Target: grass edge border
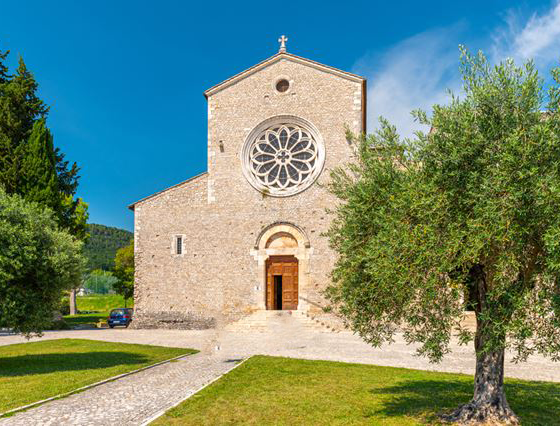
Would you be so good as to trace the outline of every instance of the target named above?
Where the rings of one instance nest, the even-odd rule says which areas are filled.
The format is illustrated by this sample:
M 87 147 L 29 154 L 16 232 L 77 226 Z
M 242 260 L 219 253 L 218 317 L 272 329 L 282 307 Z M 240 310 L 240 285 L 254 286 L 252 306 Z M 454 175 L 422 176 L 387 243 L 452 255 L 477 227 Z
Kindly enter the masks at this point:
M 66 392 L 41 400 L 0 413 L 0 418 L 10 417 L 18 412 L 26 410 L 43 404 L 57 399 L 61 399 L 76 393 L 79 393 L 94 387 L 123 378 L 136 373 L 179 359 L 185 357 L 194 355 L 198 352 L 184 354 L 146 366 L 137 369 L 104 379 L 100 381 Z
M 256 355 L 251 355 L 248 357 L 243 359 L 230 369 L 227 371 L 221 374 L 207 383 L 203 385 L 197 389 L 192 393 L 186 397 L 159 411 L 142 422 L 139 426 L 146 426 L 162 416 L 168 411 L 176 407 L 182 403 L 198 393 L 202 390 L 209 386 L 224 376 L 228 374 L 243 364 L 247 361 Z

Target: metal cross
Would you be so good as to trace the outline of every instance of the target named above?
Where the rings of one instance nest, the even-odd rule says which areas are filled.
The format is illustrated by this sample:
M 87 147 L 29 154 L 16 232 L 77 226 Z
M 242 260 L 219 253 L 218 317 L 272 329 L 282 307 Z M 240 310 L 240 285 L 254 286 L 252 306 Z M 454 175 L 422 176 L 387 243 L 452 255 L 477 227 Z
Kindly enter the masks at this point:
M 278 41 L 280 44 L 279 53 L 283 53 L 286 52 L 286 43 L 288 40 L 288 38 L 283 35 L 278 39 Z

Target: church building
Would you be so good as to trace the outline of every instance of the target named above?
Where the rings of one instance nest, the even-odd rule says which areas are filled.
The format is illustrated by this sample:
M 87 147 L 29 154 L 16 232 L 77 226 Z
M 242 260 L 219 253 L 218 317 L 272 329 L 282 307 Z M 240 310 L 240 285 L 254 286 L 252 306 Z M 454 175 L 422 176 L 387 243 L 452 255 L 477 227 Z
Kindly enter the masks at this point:
M 317 311 L 327 304 L 322 293 L 328 284 L 336 256 L 323 233 L 328 230 L 331 218 L 326 210 L 337 201 L 325 187 L 332 169 L 348 163 L 354 152 L 346 138 L 346 128 L 356 133 L 365 132 L 366 100 L 366 80 L 362 77 L 288 53 L 286 49 L 286 38 L 281 36 L 279 53 L 204 91 L 208 106 L 208 168 L 206 172 L 136 202 L 129 207 L 134 211 L 135 264 L 135 328 L 209 328 L 227 324 L 259 310 Z

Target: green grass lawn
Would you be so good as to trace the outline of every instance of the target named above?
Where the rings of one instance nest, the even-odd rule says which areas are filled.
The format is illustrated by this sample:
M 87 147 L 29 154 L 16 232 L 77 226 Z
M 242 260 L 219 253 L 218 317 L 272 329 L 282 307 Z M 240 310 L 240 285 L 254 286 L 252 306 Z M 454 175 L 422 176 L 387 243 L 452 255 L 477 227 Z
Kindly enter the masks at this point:
M 37 401 L 77 389 L 83 386 L 120 374 L 184 354 L 191 354 L 197 352 L 190 349 L 116 343 L 79 339 L 59 339 L 10 345 L 0 347 L 0 413 Z
M 125 306 L 125 300 L 121 295 L 115 294 L 109 294 L 105 295 L 99 295 L 77 296 L 77 307 L 78 311 L 92 312 L 94 313 L 80 313 L 76 315 L 70 315 L 64 316 L 65 322 L 71 327 L 81 325 L 87 325 L 94 326 L 99 321 L 107 319 L 110 311 L 115 308 L 121 308 Z M 126 302 L 126 307 L 133 307 L 133 299 L 128 299 Z
M 93 311 L 106 312 L 112 309 L 125 307 L 125 301 L 122 295 L 115 294 L 108 294 L 104 295 L 97 295 L 77 296 L 77 307 L 78 311 Z M 126 299 L 126 307 L 133 307 L 133 299 Z
M 449 411 L 472 398 L 473 380 L 472 376 L 405 369 L 321 361 L 312 361 L 273 357 L 258 356 L 252 358 L 208 387 L 168 412 L 153 424 L 160 425 L 181 425 L 185 424 L 208 425 L 237 424 L 264 425 L 302 424 L 317 425 L 405 425 L 438 424 L 436 414 Z M 560 383 L 532 382 L 508 379 L 506 386 L 507 396 L 511 406 L 520 417 L 523 425 L 547 425 L 558 424 L 560 401 Z

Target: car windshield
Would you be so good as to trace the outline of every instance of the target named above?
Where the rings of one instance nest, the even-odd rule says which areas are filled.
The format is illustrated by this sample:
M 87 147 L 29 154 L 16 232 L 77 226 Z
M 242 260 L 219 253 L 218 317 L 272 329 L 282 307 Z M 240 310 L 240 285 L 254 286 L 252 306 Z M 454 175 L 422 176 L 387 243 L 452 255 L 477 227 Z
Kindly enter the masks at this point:
M 123 309 L 115 309 L 111 311 L 111 315 L 125 315 L 126 313 L 127 312 Z

